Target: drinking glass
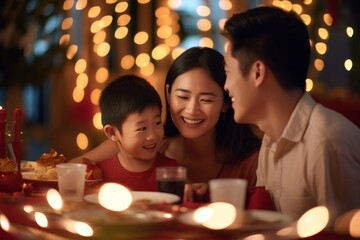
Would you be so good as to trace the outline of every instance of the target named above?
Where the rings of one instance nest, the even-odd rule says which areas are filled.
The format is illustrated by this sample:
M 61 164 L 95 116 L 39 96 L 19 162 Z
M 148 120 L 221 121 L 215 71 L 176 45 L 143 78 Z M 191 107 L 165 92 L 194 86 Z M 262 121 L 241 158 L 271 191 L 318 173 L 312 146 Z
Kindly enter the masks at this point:
M 85 181 L 86 165 L 78 163 L 62 163 L 56 165 L 58 181 L 59 192 L 62 198 L 66 200 L 77 201 L 81 201 L 83 200 Z
M 178 166 L 173 166 L 169 167 L 158 167 L 156 170 L 156 177 L 158 185 L 158 188 L 160 192 L 164 192 L 174 194 L 180 197 L 180 201 L 177 203 L 181 203 L 183 200 L 184 192 L 184 188 L 187 175 L 186 172 L 186 168 Z
M 239 210 L 243 210 L 245 205 L 246 196 L 247 188 L 247 180 L 243 179 L 231 178 L 222 178 L 218 179 L 214 179 L 209 181 L 210 194 L 210 198 L 211 202 L 225 202 L 231 204 Z

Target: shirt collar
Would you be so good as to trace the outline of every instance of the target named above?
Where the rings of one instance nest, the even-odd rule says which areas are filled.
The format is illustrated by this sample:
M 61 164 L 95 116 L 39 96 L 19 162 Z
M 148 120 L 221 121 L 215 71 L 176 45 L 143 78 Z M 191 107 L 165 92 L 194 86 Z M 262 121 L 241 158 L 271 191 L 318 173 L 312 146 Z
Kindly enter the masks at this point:
M 308 93 L 304 93 L 297 104 L 284 130 L 281 137 L 278 142 L 282 139 L 293 142 L 297 142 L 301 140 L 304 134 L 310 118 L 312 111 L 316 104 L 316 103 Z M 272 143 L 271 139 L 266 133 L 263 138 L 263 144 L 269 147 Z
M 300 141 L 302 138 L 305 132 L 308 125 L 309 120 L 311 116 L 311 112 L 312 112 L 316 104 L 316 103 L 308 93 L 304 93 L 297 104 L 287 124 L 281 137 L 289 141 L 296 142 Z

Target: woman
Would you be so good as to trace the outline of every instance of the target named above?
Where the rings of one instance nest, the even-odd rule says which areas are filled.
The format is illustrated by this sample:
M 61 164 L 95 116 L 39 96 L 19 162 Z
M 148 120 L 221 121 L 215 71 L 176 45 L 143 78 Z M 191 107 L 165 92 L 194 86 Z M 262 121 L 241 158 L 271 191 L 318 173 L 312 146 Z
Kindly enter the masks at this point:
M 214 49 L 209 48 L 193 47 L 181 54 L 170 66 L 165 83 L 165 90 L 167 113 L 165 125 L 165 137 L 163 151 L 164 155 L 177 160 L 179 164 L 187 168 L 189 182 L 206 182 L 215 178 L 240 178 L 247 179 L 249 187 L 255 186 L 258 152 L 261 142 L 260 138 L 253 131 L 252 126 L 244 124 L 236 124 L 233 119 L 233 112 L 230 99 L 223 89 L 226 77 L 224 69 L 224 57 Z M 108 140 L 81 157 L 97 161 L 117 154 L 115 145 Z M 200 189 L 199 194 L 204 193 Z

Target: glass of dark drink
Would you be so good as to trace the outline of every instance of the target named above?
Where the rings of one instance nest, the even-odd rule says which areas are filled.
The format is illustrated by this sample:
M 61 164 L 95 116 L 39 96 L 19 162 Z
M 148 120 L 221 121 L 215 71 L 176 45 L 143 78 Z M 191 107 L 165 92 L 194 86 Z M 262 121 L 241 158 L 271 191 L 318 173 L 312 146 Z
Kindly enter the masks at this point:
M 183 202 L 184 190 L 185 183 L 187 175 L 186 172 L 186 168 L 178 166 L 170 166 L 168 167 L 158 167 L 156 170 L 156 177 L 159 191 L 162 192 L 174 194 L 179 196 L 181 200 L 177 203 L 181 203 Z

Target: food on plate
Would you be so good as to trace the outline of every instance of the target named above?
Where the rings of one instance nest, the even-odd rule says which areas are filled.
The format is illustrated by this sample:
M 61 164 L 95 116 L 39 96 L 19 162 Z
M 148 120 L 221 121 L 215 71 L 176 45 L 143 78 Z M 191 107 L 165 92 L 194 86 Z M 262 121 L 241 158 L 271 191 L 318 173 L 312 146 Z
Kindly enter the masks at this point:
M 0 158 L 0 172 L 10 172 L 15 171 L 17 170 L 15 165 L 14 164 L 14 163 L 10 158 L 6 157 L 4 158 Z
M 88 180 L 95 180 L 102 179 L 102 170 L 95 164 L 91 162 L 84 162 L 87 166 L 85 178 Z
M 50 153 L 45 153 L 41 155 L 39 159 L 36 160 L 35 172 L 34 177 L 35 179 L 50 180 L 56 180 L 57 178 L 56 165 L 60 163 L 64 163 L 68 161 L 67 160 L 63 154 L 58 154 L 54 149 L 50 149 Z
M 62 154 L 58 154 L 54 149 L 50 149 L 50 153 L 45 153 L 41 155 L 39 159 L 36 160 L 35 169 L 34 173 L 33 178 L 39 180 L 57 180 L 57 176 L 56 165 L 62 163 L 68 162 L 67 158 Z M 90 161 L 83 161 L 83 163 L 87 165 L 86 173 L 85 178 L 87 180 L 97 180 L 102 179 L 102 172 L 100 168 L 94 163 Z

